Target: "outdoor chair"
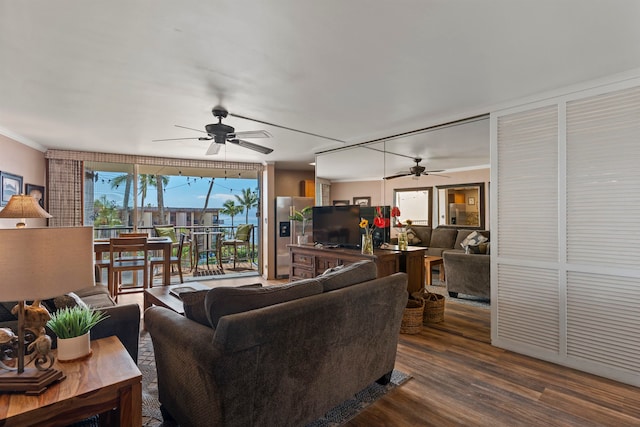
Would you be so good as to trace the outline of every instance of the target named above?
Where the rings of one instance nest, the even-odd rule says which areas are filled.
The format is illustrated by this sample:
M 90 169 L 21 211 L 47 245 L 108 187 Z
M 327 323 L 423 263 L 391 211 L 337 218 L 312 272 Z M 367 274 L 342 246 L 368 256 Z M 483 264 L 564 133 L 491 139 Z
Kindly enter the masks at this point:
M 182 260 L 184 244 L 186 240 L 187 236 L 183 233 L 181 233 L 178 242 L 177 251 L 175 255 L 171 254 L 170 261 L 172 266 L 176 265 L 179 273 L 180 279 L 180 283 L 184 283 L 183 279 L 182 266 Z M 149 287 L 153 287 L 153 275 L 154 267 L 163 265 L 165 261 L 164 256 L 152 256 L 149 260 L 150 269 L 149 282 Z
M 211 232 L 194 232 L 192 235 L 192 263 L 195 276 L 199 275 L 198 271 L 200 259 L 204 256 L 206 264 L 206 272 L 210 271 L 210 267 L 211 258 L 213 257 L 218 265 L 218 272 L 223 274 L 222 257 L 221 259 L 222 245 L 222 237 L 223 233 L 218 231 Z
M 110 239 L 110 245 L 109 290 L 112 297 L 117 301 L 118 295 L 125 293 L 141 292 L 146 288 L 148 283 L 149 265 L 147 243 L 147 237 L 119 237 Z M 127 285 L 123 285 L 122 280 L 122 272 L 133 271 L 132 284 Z M 135 286 L 137 283 L 137 271 L 143 271 L 143 279 L 142 286 Z
M 249 241 L 252 234 L 253 224 L 242 224 L 237 227 L 236 233 L 234 239 L 226 240 L 222 243 L 223 247 L 233 247 L 233 268 L 236 269 L 236 263 L 238 260 L 238 247 L 245 247 L 245 259 L 251 263 L 250 250 L 250 245 Z

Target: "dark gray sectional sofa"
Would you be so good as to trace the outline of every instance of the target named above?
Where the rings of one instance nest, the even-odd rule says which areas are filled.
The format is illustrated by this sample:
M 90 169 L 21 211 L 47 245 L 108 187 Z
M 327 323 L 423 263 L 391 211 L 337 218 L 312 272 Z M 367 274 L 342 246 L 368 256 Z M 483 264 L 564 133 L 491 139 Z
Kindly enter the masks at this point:
M 76 305 L 74 299 L 78 298 L 87 305 L 104 312 L 108 317 L 91 329 L 90 336 L 92 340 L 116 335 L 137 364 L 139 331 L 141 314 L 138 304 L 131 304 L 117 305 L 110 297 L 106 286 L 98 284 L 74 292 L 74 296 L 62 296 L 58 298 L 44 301 L 42 303 L 50 313 L 55 311 L 62 306 Z M 10 312 L 17 303 L 15 302 L 0 302 L 0 327 L 8 327 L 17 331 L 17 318 Z M 52 339 L 55 348 L 56 338 L 52 331 L 47 332 Z
M 443 257 L 447 290 L 451 296 L 456 297 L 460 294 L 470 295 L 490 299 L 490 253 L 472 253 L 466 254 L 461 244 L 467 236 L 475 230 L 471 229 L 461 229 L 440 227 L 433 229 L 427 226 L 414 225 L 410 227 L 419 241 L 409 242 L 410 245 L 427 247 L 427 255 Z M 490 232 L 486 229 L 478 232 L 490 240 Z M 484 251 L 489 249 L 490 245 L 483 245 Z
M 160 306 L 145 310 L 144 322 L 153 342 L 158 378 L 159 397 L 164 418 L 173 418 L 180 426 L 302 426 L 320 417 L 328 410 L 349 398 L 375 381 L 387 383 L 394 367 L 401 320 L 408 296 L 406 273 L 399 273 L 376 280 L 376 265 L 370 261 L 362 261 L 318 277 L 287 284 L 253 288 L 236 288 L 222 287 L 196 292 L 184 298 L 185 317 Z

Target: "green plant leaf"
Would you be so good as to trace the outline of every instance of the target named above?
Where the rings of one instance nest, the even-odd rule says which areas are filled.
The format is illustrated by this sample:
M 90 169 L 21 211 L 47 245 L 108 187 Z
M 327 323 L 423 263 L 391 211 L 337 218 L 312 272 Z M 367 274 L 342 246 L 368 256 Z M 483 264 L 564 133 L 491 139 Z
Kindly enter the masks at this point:
M 67 307 L 59 310 L 51 315 L 51 319 L 47 322 L 47 326 L 55 333 L 58 338 L 71 338 L 83 335 L 88 332 L 95 325 L 108 317 L 105 313 L 93 309 L 89 307 L 74 306 L 76 307 Z

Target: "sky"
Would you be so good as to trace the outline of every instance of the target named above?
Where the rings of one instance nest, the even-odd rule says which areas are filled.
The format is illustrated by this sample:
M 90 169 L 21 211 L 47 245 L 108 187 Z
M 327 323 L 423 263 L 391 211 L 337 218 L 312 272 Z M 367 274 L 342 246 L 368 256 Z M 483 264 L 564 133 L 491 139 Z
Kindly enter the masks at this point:
M 169 182 L 165 189 L 164 198 L 164 207 L 180 207 L 203 208 L 211 178 L 175 176 L 169 176 Z M 225 201 L 231 199 L 238 204 L 235 195 L 241 195 L 243 189 L 249 188 L 253 191 L 257 191 L 257 179 L 215 178 L 213 187 L 208 207 L 213 208 L 221 208 Z M 94 188 L 95 199 L 99 199 L 102 195 L 106 195 L 107 199 L 121 206 L 123 199 L 124 183 L 119 188 L 111 189 L 111 180 L 123 173 L 98 171 L 98 179 L 95 183 Z M 144 202 L 145 206 L 157 207 L 157 197 L 155 187 L 148 187 L 147 194 Z M 255 209 L 251 209 L 250 218 L 255 215 Z

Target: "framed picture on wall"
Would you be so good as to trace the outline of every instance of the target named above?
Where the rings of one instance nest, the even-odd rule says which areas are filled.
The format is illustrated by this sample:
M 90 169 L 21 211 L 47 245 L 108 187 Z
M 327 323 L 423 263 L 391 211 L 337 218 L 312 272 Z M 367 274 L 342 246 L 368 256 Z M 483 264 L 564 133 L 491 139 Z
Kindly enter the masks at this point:
M 45 190 L 44 186 L 35 185 L 31 184 L 25 184 L 25 194 L 34 197 L 42 208 L 45 209 Z
M 468 197 L 468 204 L 471 205 L 475 205 L 475 198 L 473 197 Z
M 356 205 L 363 206 L 367 207 L 370 206 L 371 201 L 371 197 L 353 197 L 353 204 Z
M 333 206 L 345 206 L 349 205 L 349 201 L 347 200 L 333 200 Z
M 21 194 L 21 191 L 23 183 L 23 177 L 5 172 L 0 172 L 0 206 L 6 206 L 11 196 Z

